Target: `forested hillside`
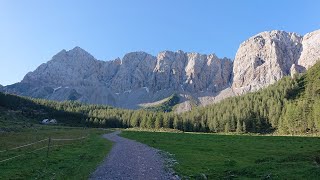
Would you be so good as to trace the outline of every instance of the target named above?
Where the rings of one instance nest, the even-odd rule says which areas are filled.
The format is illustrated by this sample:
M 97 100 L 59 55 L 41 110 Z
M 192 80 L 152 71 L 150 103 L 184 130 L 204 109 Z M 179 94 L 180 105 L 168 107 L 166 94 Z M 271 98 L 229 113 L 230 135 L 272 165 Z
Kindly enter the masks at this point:
M 62 125 L 101 127 L 120 127 L 173 128 L 185 131 L 218 132 L 233 132 L 244 133 L 248 132 L 259 133 L 269 133 L 276 132 L 280 134 L 295 134 L 318 133 L 320 129 L 320 63 L 317 63 L 314 67 L 310 68 L 306 74 L 298 75 L 294 78 L 286 77 L 265 89 L 252 93 L 236 97 L 232 97 L 224 100 L 219 103 L 205 107 L 196 108 L 189 112 L 177 115 L 173 113 L 157 112 L 142 110 L 134 111 L 114 108 L 109 106 L 95 105 L 88 105 L 72 101 L 60 102 L 38 99 L 27 98 L 8 94 L 0 93 L 0 106 L 13 111 L 27 117 L 39 120 L 43 118 L 56 118 Z
M 197 109 L 182 115 L 182 119 L 194 125 L 188 128 L 195 130 L 217 132 L 246 132 L 269 133 L 275 131 L 281 134 L 297 134 L 314 133 L 319 132 L 320 128 L 320 63 L 318 63 L 307 71 L 304 75 L 298 75 L 294 78 L 286 77 L 275 84 L 267 88 L 254 93 L 250 93 L 242 96 L 229 98 L 217 104 L 203 108 Z

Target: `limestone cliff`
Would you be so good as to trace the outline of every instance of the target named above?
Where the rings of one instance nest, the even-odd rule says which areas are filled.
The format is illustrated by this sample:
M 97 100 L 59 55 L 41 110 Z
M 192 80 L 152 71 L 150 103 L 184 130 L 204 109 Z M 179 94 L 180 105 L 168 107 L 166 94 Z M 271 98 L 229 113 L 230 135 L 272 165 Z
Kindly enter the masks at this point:
M 252 37 L 242 43 L 237 51 L 233 68 L 233 80 L 232 89 L 238 94 L 254 91 L 267 86 L 279 80 L 284 76 L 291 75 L 302 72 L 314 65 L 316 61 L 320 59 L 320 30 L 307 34 L 304 36 L 297 35 L 296 33 L 289 33 L 282 31 L 275 31 L 263 32 Z

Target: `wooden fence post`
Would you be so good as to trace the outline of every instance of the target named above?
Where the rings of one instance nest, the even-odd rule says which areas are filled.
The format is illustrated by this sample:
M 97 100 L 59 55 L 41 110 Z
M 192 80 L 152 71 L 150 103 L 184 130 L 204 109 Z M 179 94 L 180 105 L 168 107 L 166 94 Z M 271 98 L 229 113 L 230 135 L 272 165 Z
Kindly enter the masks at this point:
M 47 154 L 47 158 L 49 156 L 50 146 L 51 141 L 51 137 L 49 137 L 48 141 Z

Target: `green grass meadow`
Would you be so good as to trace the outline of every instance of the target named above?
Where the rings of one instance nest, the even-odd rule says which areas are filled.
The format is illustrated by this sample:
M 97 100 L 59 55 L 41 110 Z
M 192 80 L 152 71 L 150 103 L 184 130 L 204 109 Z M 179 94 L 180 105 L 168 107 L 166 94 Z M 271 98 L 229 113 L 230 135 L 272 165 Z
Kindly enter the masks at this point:
M 184 179 L 200 179 L 205 177 L 209 179 L 319 179 L 320 175 L 320 138 L 316 137 L 268 136 L 228 135 L 206 134 L 182 133 L 148 132 L 123 131 L 121 135 L 127 138 L 133 139 L 170 153 L 174 156 L 178 163 L 174 166 L 174 170 Z
M 38 126 L 19 132 L 10 132 L 0 133 L 0 151 L 5 151 L 0 153 L 0 161 L 12 157 L 22 154 L 24 155 L 8 161 L 0 163 L 0 179 L 78 179 L 87 179 L 89 176 L 102 161 L 106 157 L 113 144 L 100 136 L 111 131 L 101 130 L 103 129 L 89 129 L 46 126 Z M 48 141 L 41 142 L 24 148 L 12 150 L 7 150 L 9 149 L 50 137 L 58 139 L 69 139 L 83 137 L 85 135 L 86 139 L 66 141 L 52 141 L 47 158 L 47 148 L 36 151 L 35 150 L 48 145 Z

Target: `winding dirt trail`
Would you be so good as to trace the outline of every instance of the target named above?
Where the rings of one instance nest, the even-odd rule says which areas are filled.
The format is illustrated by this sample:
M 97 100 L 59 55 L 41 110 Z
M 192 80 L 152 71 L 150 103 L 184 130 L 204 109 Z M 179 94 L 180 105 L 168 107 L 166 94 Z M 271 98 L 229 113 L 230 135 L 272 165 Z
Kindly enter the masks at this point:
M 112 149 L 109 154 L 104 161 L 96 170 L 89 179 L 109 179 L 116 180 L 120 179 L 131 180 L 155 180 L 179 179 L 170 172 L 165 170 L 164 160 L 159 153 L 159 150 L 150 147 L 144 144 L 131 140 L 118 136 L 121 131 L 117 131 L 112 133 L 103 135 L 103 137 L 114 142 Z

